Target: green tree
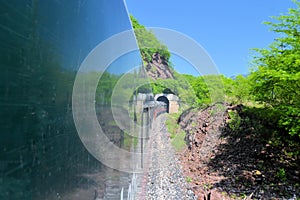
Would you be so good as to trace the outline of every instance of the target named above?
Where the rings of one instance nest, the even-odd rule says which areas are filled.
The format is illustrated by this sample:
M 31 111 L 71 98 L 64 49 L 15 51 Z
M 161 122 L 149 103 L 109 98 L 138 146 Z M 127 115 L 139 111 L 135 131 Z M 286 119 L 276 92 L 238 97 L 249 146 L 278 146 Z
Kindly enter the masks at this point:
M 142 57 L 144 61 L 149 62 L 152 60 L 152 55 L 156 53 L 159 53 L 162 58 L 167 62 L 169 62 L 170 55 L 171 55 L 167 47 L 164 45 L 158 40 L 153 32 L 146 29 L 143 25 L 139 24 L 138 20 L 131 15 L 130 16 L 130 17 L 132 24 L 137 40 L 138 44 Z
M 294 1 L 296 5 L 296 8 L 290 9 L 288 13 L 277 17 L 272 17 L 275 21 L 265 23 L 270 26 L 272 31 L 279 33 L 279 37 L 270 45 L 268 49 L 255 49 L 257 53 L 254 58 L 254 62 L 257 68 L 250 76 L 253 83 L 252 92 L 256 100 L 264 103 L 280 113 L 279 126 L 283 127 L 292 135 L 298 134 L 300 136 L 300 75 L 300 2 Z
M 210 103 L 209 89 L 203 77 L 199 76 L 192 82 L 192 86 L 194 90 L 197 97 L 197 101 L 198 105 L 201 105 Z
M 242 75 L 237 75 L 236 77 L 232 78 L 230 78 L 223 76 L 222 79 L 224 86 L 226 97 L 226 101 L 234 103 L 246 103 L 253 100 L 253 98 L 251 94 L 250 93 L 251 85 L 251 81 L 249 77 L 246 77 Z

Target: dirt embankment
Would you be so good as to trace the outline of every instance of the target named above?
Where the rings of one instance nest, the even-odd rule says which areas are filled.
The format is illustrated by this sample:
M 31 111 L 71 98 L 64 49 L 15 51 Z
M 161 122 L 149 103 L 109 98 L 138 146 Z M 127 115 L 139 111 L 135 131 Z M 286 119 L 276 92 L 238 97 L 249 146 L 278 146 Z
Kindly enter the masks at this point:
M 242 105 L 231 106 L 227 104 L 216 104 L 205 109 L 199 110 L 190 110 L 182 114 L 178 120 L 179 125 L 187 132 L 186 138 L 187 146 L 179 155 L 183 168 L 184 174 L 191 187 L 194 192 L 201 200 L 210 196 L 210 199 L 295 199 L 300 197 L 299 184 L 299 158 L 287 153 L 299 150 L 299 147 L 291 147 L 287 144 L 282 143 L 280 146 L 274 144 L 270 144 L 271 136 L 267 134 L 274 131 L 274 127 L 256 119 L 254 115 L 250 115 L 249 112 L 245 112 L 245 107 Z

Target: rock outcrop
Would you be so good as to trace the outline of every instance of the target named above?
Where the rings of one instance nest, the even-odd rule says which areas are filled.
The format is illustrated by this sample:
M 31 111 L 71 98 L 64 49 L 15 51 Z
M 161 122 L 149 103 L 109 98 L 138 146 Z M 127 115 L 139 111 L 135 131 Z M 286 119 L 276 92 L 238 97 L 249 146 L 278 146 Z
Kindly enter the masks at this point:
M 219 103 L 200 110 L 192 109 L 185 112 L 178 118 L 178 123 L 186 133 L 185 139 L 187 146 L 179 155 L 183 170 L 184 176 L 190 177 L 190 186 L 195 194 L 201 199 L 208 199 L 209 194 L 211 200 L 217 200 L 222 199 L 229 200 L 238 198 L 243 199 L 297 199 L 300 193 L 298 185 L 299 181 L 299 160 L 297 156 L 293 157 L 285 151 L 296 152 L 298 147 L 291 147 L 289 143 L 278 145 L 269 141 L 268 133 L 274 131 L 274 128 L 268 124 L 263 122 L 243 105 L 232 105 Z
M 159 79 L 173 79 L 174 77 L 173 73 L 170 68 L 168 62 L 162 57 L 161 57 L 159 53 L 156 53 L 152 55 L 152 60 L 146 64 L 145 68 L 146 68 L 147 73 L 148 77 L 149 77 L 154 80 Z

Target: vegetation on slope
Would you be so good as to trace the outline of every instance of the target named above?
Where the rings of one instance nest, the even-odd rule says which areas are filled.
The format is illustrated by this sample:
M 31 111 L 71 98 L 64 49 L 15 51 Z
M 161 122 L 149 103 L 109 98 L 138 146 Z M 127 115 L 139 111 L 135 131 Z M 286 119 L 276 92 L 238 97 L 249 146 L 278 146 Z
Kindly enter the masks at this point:
M 138 44 L 142 57 L 144 61 L 149 62 L 152 60 L 152 55 L 156 53 L 159 53 L 168 63 L 171 54 L 170 53 L 166 46 L 164 45 L 158 40 L 153 32 L 146 29 L 143 25 L 139 24 L 138 20 L 133 16 L 131 14 L 130 17 L 134 30 L 137 40 Z
M 251 91 L 256 100 L 272 108 L 273 112 L 277 113 L 278 117 L 278 126 L 284 128 L 291 135 L 297 135 L 300 137 L 300 87 L 300 13 L 300 2 L 294 2 L 299 6 L 295 9 L 290 9 L 288 14 L 273 18 L 277 21 L 275 22 L 268 22 L 265 24 L 269 25 L 274 32 L 279 33 L 280 37 L 275 39 L 268 49 L 256 49 L 257 55 L 254 60 L 256 66 L 256 70 L 252 72 L 249 78 L 253 84 L 250 91 Z
M 297 7 L 289 10 L 287 14 L 276 17 L 270 22 L 265 23 L 275 32 L 279 35 L 268 48 L 254 49 L 256 53 L 253 58 L 253 69 L 247 76 L 239 75 L 233 78 L 229 78 L 222 75 L 213 75 L 197 77 L 189 75 L 182 75 L 191 86 L 196 96 L 196 106 L 205 107 L 213 103 L 209 91 L 216 90 L 225 91 L 224 99 L 231 104 L 239 104 L 242 109 L 235 111 L 229 110 L 225 128 L 220 139 L 221 145 L 216 145 L 217 153 L 209 160 L 208 172 L 201 172 L 200 182 L 209 182 L 205 173 L 217 172 L 227 179 L 216 183 L 215 187 L 222 187 L 229 193 L 234 190 L 243 198 L 251 194 L 259 198 L 264 197 L 269 198 L 273 196 L 290 198 L 294 195 L 299 195 L 299 172 L 300 150 L 300 46 L 300 2 L 294 1 Z M 203 117 L 198 119 L 189 119 L 189 127 L 194 127 L 194 123 L 198 124 L 191 137 L 196 138 L 201 132 L 205 123 L 199 123 Z M 200 163 L 192 160 L 192 167 L 187 170 L 197 172 L 196 165 Z M 259 184 L 254 177 L 258 174 L 264 177 Z M 222 79 L 222 87 L 218 84 L 207 84 Z M 199 181 L 192 179 L 188 181 L 200 185 Z M 208 133 L 202 135 L 203 139 L 207 138 Z M 261 189 L 253 191 L 251 187 Z M 196 146 L 201 146 L 199 140 Z M 195 149 L 193 152 L 199 152 L 199 149 Z M 249 174 L 243 174 L 239 172 L 246 172 Z
M 175 76 L 174 80 L 157 80 L 151 84 L 152 91 L 156 93 L 162 93 L 167 87 L 172 92 L 176 94 L 191 107 L 204 107 L 213 103 L 218 99 L 234 104 L 245 104 L 257 118 L 261 119 L 264 123 L 274 128 L 271 134 L 275 139 L 282 140 L 288 140 L 298 145 L 300 136 L 300 56 L 300 2 L 294 1 L 297 7 L 289 10 L 287 14 L 277 17 L 273 17 L 272 22 L 265 22 L 275 32 L 279 35 L 268 48 L 258 49 L 254 49 L 256 53 L 253 58 L 253 62 L 254 66 L 252 70 L 247 76 L 239 75 L 233 78 L 229 78 L 222 75 L 211 75 L 196 77 L 189 75 L 184 75 L 174 72 Z M 149 53 L 152 53 L 158 49 L 165 50 L 165 53 L 160 53 L 169 59 L 170 54 L 165 46 L 162 46 L 151 32 L 147 31 L 144 26 L 140 25 L 135 18 L 131 16 L 134 28 L 138 28 L 142 29 L 144 33 L 136 33 L 139 44 L 143 47 L 142 43 L 151 39 L 151 43 L 156 43 L 157 49 L 149 51 L 143 48 L 141 50 L 144 60 L 150 60 Z M 221 98 L 213 98 L 211 92 L 213 92 Z M 299 151 L 294 153 L 298 155 Z
M 239 75 L 233 79 L 220 75 L 223 82 L 227 101 L 234 103 L 246 103 L 253 105 L 258 105 L 267 111 L 260 111 L 260 114 L 266 119 L 270 119 L 280 129 L 285 130 L 287 134 L 300 136 L 300 59 L 300 3 L 295 1 L 295 3 L 298 7 L 294 9 L 290 9 L 286 15 L 282 15 L 278 17 L 272 17 L 276 21 L 264 23 L 269 25 L 274 32 L 279 33 L 279 37 L 275 39 L 273 43 L 270 44 L 269 48 L 258 49 L 254 49 L 256 53 L 253 59 L 254 67 L 247 77 Z M 210 81 L 214 76 L 193 77 L 189 75 L 184 75 L 190 83 L 196 94 L 198 103 L 209 103 L 208 88 L 205 83 L 205 79 Z M 218 91 L 218 87 L 211 86 Z

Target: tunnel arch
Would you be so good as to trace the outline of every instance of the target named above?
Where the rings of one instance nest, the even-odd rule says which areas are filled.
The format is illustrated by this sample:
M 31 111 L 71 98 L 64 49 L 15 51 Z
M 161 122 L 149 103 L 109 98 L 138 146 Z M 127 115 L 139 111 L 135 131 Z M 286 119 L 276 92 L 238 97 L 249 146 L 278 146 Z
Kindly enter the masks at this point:
M 157 94 L 154 96 L 154 100 L 157 101 L 163 102 L 167 104 L 167 113 L 177 113 L 179 111 L 180 101 L 179 97 L 173 94 L 169 94 L 161 93 L 162 94 Z
M 166 112 L 169 113 L 169 101 L 167 97 L 163 96 L 159 96 L 157 99 L 157 101 L 160 101 L 165 103 L 166 105 Z

